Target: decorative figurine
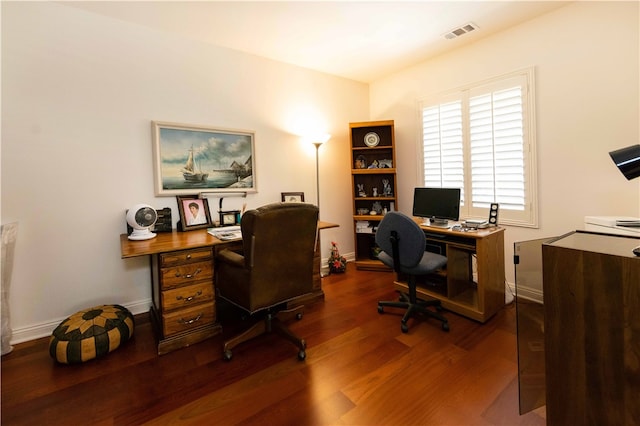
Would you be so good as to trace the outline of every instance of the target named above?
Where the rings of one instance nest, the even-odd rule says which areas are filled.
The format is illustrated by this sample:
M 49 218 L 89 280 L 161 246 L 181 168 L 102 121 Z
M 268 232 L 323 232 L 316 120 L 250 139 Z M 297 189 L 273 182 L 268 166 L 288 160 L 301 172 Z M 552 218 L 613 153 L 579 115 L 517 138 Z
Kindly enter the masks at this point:
M 378 191 L 377 187 L 375 187 L 372 189 L 373 195 L 373 197 L 377 197 L 378 195 Z
M 388 179 L 384 179 L 382 180 L 383 186 L 383 196 L 386 197 L 390 197 L 392 196 L 392 192 L 390 184 Z
M 357 184 L 358 188 L 358 196 L 362 197 L 366 197 L 367 195 L 364 189 L 364 184 Z
M 382 207 L 381 203 L 376 201 L 376 202 L 373 203 L 371 211 L 375 211 L 375 214 L 380 215 L 382 212 Z
M 331 253 L 328 261 L 328 265 L 331 273 L 340 273 L 345 272 L 347 263 L 346 258 L 340 255 L 336 242 L 331 242 Z

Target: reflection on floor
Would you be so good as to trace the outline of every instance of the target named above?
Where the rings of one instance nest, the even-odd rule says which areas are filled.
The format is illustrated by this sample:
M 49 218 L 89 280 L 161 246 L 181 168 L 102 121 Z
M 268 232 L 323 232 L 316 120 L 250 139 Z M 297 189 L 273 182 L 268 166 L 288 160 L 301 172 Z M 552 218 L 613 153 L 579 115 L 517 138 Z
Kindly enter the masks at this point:
M 544 309 L 543 304 L 519 297 L 516 299 L 517 315 L 518 359 L 520 393 L 519 394 L 521 415 L 545 404 L 545 376 L 544 347 Z

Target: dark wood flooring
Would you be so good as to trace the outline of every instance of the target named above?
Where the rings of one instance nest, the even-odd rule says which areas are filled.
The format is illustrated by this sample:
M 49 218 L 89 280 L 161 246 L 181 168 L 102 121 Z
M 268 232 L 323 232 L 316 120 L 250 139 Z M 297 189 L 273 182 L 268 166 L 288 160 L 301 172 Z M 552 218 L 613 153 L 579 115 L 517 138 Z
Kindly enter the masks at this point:
M 57 365 L 48 355 L 48 338 L 17 345 L 13 352 L 1 358 L 1 421 L 3 425 L 104 425 L 171 424 L 212 425 L 248 424 L 273 425 L 545 425 L 543 409 L 522 416 L 518 415 L 518 398 L 515 306 L 507 306 L 484 325 L 446 311 L 452 331 L 444 332 L 435 320 L 412 321 L 407 335 L 400 332 L 400 313 L 377 314 L 376 301 L 396 299 L 392 283 L 393 273 L 356 271 L 351 263 L 346 273 L 323 278 L 325 301 L 308 306 L 302 320 L 293 322 L 290 328 L 307 339 L 308 346 L 306 362 L 297 361 L 297 348 L 276 335 L 263 336 L 236 348 L 231 362 L 222 360 L 222 336 L 158 357 L 151 327 L 145 315 L 137 318 L 134 338 L 106 357 L 75 366 Z M 234 327 L 230 313 L 222 312 L 226 336 Z

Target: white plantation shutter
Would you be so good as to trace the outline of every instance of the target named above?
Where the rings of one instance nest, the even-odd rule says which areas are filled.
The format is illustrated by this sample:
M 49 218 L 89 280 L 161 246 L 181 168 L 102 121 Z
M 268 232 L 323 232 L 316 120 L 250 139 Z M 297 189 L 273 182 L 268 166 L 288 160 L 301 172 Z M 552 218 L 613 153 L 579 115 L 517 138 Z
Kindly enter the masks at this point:
M 462 188 L 464 180 L 462 121 L 462 107 L 460 101 L 450 103 L 423 109 L 424 175 L 425 186 L 433 187 Z
M 535 161 L 533 145 L 532 88 L 533 70 L 527 70 L 480 85 L 474 85 L 420 104 L 422 119 L 423 185 L 429 187 L 460 187 L 463 195 L 461 218 L 488 218 L 488 209 L 491 203 L 500 203 L 499 223 L 535 227 L 537 223 L 535 203 L 536 196 L 534 169 Z

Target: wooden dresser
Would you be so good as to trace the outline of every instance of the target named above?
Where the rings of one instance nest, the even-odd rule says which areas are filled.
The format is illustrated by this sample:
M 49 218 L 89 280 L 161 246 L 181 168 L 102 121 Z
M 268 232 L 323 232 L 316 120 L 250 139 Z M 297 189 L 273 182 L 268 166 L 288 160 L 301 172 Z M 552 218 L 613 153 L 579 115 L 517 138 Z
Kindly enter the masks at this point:
M 213 247 L 203 247 L 199 248 L 160 253 L 151 256 L 152 287 L 153 304 L 151 308 L 151 319 L 157 332 L 161 336 L 158 347 L 158 353 L 162 354 L 183 346 L 200 341 L 218 333 L 221 329 L 216 320 L 216 311 L 213 281 L 214 272 L 213 253 Z

